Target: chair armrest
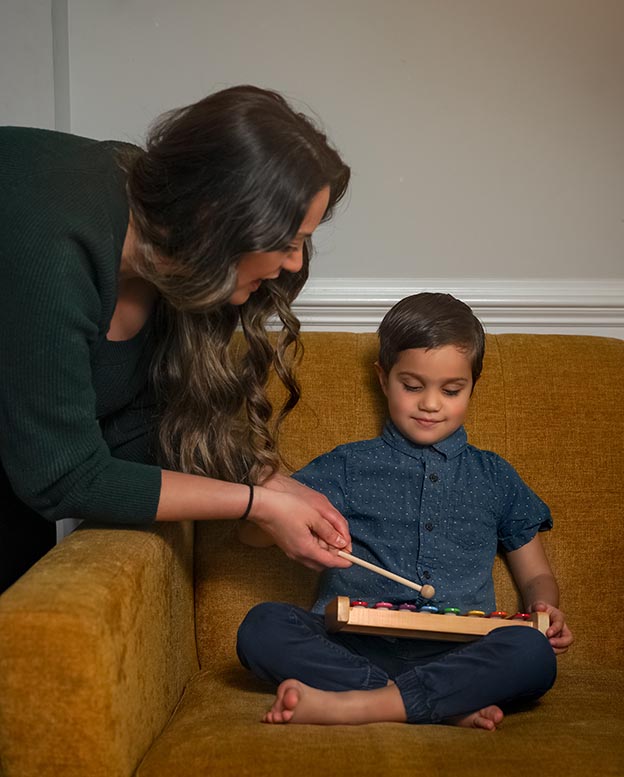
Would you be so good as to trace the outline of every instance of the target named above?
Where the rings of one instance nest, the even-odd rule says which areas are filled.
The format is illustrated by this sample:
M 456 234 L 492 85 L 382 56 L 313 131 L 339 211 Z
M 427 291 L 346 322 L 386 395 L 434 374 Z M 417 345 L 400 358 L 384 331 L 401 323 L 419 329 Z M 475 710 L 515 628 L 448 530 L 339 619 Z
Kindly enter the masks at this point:
M 132 774 L 143 755 L 168 720 L 190 675 L 198 669 L 194 623 L 193 559 L 193 524 L 171 523 L 145 528 L 80 528 L 51 551 L 0 597 L 0 773 L 7 777 L 50 777 L 62 774 L 66 777 L 127 777 Z

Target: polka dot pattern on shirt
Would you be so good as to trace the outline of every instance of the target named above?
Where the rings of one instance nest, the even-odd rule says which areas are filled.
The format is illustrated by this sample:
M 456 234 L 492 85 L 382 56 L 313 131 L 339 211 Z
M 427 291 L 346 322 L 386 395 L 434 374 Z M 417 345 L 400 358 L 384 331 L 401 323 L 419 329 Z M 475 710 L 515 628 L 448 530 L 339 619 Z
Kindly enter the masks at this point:
M 446 439 L 432 446 L 417 445 L 403 437 L 392 422 L 387 422 L 381 437 L 343 445 L 317 458 L 293 476 L 298 480 L 323 493 L 349 522 L 355 555 L 423 585 L 430 582 L 436 589 L 434 604 L 441 607 L 454 606 L 465 612 L 470 609 L 495 610 L 492 567 L 498 544 L 508 551 L 521 547 L 539 531 L 551 528 L 550 510 L 521 479 L 511 465 L 495 453 L 478 449 L 468 443 L 463 427 Z M 425 603 L 415 591 L 355 565 L 345 570 L 326 570 L 322 576 L 319 597 L 312 610 L 322 614 L 326 603 L 339 594 L 373 602 L 383 600 Z

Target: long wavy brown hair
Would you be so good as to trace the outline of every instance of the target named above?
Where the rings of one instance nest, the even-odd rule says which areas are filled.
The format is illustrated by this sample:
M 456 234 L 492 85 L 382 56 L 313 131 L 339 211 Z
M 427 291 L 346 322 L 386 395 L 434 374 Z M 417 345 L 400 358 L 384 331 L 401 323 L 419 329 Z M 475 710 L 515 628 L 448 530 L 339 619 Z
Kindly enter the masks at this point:
M 145 149 L 125 151 L 120 163 L 126 172 L 129 205 L 140 240 L 136 270 L 161 292 L 156 315 L 156 346 L 152 374 L 158 405 L 159 448 L 162 464 L 177 470 L 239 482 L 259 482 L 279 467 L 278 435 L 281 423 L 299 399 L 299 388 L 293 368 L 300 354 L 299 323 L 290 306 L 307 280 L 311 245 L 306 241 L 302 270 L 267 281 L 240 307 L 228 303 L 236 285 L 238 260 L 247 252 L 285 250 L 299 229 L 313 197 L 326 186 L 330 189 L 329 205 L 322 221 L 328 220 L 347 189 L 350 171 L 313 120 L 293 110 L 279 93 L 250 86 L 240 86 L 221 91 L 194 104 L 163 115 L 150 130 Z M 272 369 L 286 388 L 286 400 L 275 414 L 265 387 Z M 281 322 L 281 330 L 272 337 L 267 329 L 271 319 Z M 233 336 L 239 326 L 243 335 L 237 348 L 232 347 Z

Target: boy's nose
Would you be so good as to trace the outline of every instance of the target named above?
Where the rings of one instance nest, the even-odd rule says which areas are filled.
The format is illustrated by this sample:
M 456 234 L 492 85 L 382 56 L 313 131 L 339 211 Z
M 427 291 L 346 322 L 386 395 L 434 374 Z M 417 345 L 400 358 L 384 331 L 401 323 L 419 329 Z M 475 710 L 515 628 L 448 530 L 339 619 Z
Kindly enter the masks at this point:
M 419 396 L 419 408 L 424 411 L 429 412 L 434 412 L 440 409 L 440 402 L 438 397 L 435 392 L 429 391 L 424 391 Z

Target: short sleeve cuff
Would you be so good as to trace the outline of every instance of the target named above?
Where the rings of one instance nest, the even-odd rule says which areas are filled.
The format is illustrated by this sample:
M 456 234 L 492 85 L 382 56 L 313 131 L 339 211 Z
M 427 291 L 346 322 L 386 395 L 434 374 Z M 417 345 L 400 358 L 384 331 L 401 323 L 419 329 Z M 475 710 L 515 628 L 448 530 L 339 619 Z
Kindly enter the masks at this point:
M 551 516 L 549 515 L 540 523 L 526 528 L 519 533 L 512 536 L 508 536 L 499 538 L 500 543 L 504 549 L 508 552 L 516 550 L 522 547 L 532 540 L 538 533 L 548 531 L 552 529 L 553 523 Z

